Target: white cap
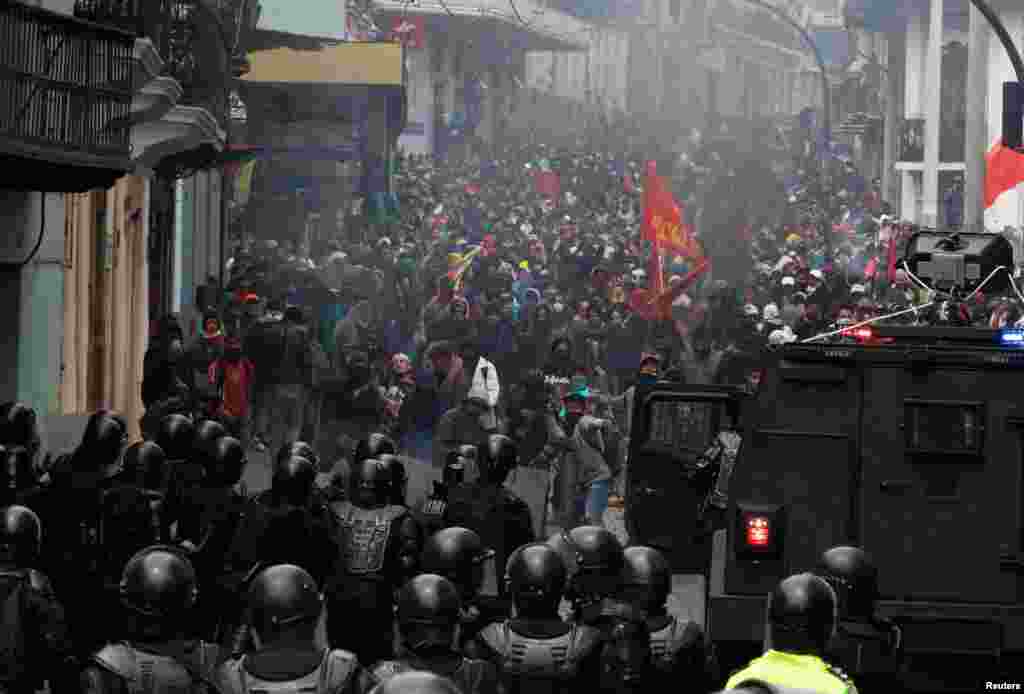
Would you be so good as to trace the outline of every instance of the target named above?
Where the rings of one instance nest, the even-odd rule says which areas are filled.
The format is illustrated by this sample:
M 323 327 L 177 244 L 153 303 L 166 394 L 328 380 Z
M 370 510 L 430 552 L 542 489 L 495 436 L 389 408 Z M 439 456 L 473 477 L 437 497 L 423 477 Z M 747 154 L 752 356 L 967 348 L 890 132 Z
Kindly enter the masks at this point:
M 824 280 L 824 275 L 821 270 L 815 269 L 810 272 L 811 276 L 820 281 Z
M 744 308 L 744 313 L 746 316 L 753 317 L 759 316 L 761 312 L 757 306 L 753 304 L 746 304 Z
M 862 294 L 866 293 L 865 287 L 861 284 L 855 284 L 851 289 L 851 294 Z
M 779 310 L 778 306 L 774 303 L 769 303 L 764 307 L 763 312 L 763 319 L 766 321 L 777 320 L 779 316 Z
M 781 345 L 791 343 L 796 341 L 796 335 L 786 326 L 785 328 L 774 330 L 769 336 L 769 343 L 772 345 Z
M 782 278 L 781 282 L 782 286 L 795 286 L 795 280 L 792 276 L 787 276 Z

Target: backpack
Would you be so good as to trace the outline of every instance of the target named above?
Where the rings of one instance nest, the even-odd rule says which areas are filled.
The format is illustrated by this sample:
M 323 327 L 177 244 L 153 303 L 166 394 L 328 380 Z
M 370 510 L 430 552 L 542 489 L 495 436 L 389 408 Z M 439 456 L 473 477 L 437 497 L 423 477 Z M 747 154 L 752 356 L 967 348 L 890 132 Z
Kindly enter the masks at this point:
M 0 595 L 2 595 L 0 607 L 0 682 L 9 684 L 23 681 L 27 674 L 27 667 L 30 662 L 28 643 L 25 630 L 26 591 L 30 589 L 30 578 L 27 571 L 5 571 L 0 573 Z

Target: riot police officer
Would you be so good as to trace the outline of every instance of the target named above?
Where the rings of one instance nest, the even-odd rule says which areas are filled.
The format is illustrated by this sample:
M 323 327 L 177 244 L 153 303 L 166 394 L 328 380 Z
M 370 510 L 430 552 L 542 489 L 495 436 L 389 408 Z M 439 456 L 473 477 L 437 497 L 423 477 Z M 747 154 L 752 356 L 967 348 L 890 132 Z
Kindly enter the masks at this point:
M 206 468 L 203 486 L 194 497 L 195 502 L 189 509 L 196 519 L 192 525 L 198 532 L 183 543 L 191 552 L 190 558 L 198 574 L 201 589 L 197 621 L 199 632 L 213 638 L 221 618 L 220 610 L 228 603 L 229 596 L 223 594 L 219 580 L 224 572 L 225 560 L 248 506 L 247 498 L 237 489 L 248 461 L 243 444 L 236 438 L 225 435 L 208 444 L 209 452 L 205 457 Z
M 353 450 L 351 463 L 343 458 L 336 463 L 331 471 L 328 492 L 331 502 L 344 501 L 348 493 L 351 482 L 351 473 L 354 466 L 367 459 L 379 459 L 378 456 L 385 455 L 393 455 L 397 454 L 397 448 L 393 440 L 383 434 L 373 433 L 358 442 Z
M 396 660 L 380 662 L 372 670 L 373 678 L 380 683 L 400 673 L 412 670 L 429 671 L 447 677 L 456 683 L 464 694 L 490 694 L 498 691 L 497 671 L 488 661 L 467 658 L 457 649 L 457 642 L 462 606 L 457 587 L 446 578 L 435 574 L 420 574 L 406 583 L 399 591 L 396 601 L 396 617 L 399 641 Z
M 809 573 L 804 573 L 791 576 L 781 581 L 771 595 L 769 611 L 769 649 L 728 680 L 727 688 L 732 688 L 747 680 L 755 679 L 774 684 L 812 689 L 827 694 L 855 694 L 857 690 L 848 676 L 837 668 L 826 663 L 823 658 L 835 631 L 837 606 L 836 594 L 824 579 Z
M 393 455 L 397 454 L 397 448 L 393 440 L 384 434 L 378 433 L 372 433 L 367 437 L 359 441 L 355 447 L 353 463 L 356 464 L 368 459 L 380 459 L 380 455 Z
M 153 538 L 153 544 L 165 540 L 161 535 L 163 524 L 162 520 L 166 469 L 166 457 L 163 450 L 154 442 L 144 441 L 132 445 L 125 452 L 120 476 L 124 484 L 134 486 L 143 490 L 149 503 L 151 531 L 149 535 Z
M 355 652 L 362 662 L 375 662 L 390 657 L 394 590 L 414 574 L 422 546 L 421 529 L 406 508 L 390 504 L 392 478 L 383 464 L 373 458 L 354 465 L 351 477 L 349 500 L 331 504 L 338 528 L 338 559 L 329 582 L 329 637 L 332 644 Z M 350 628 L 351 623 L 360 625 L 359 629 Z
M 535 540 L 532 519 L 529 508 L 521 498 L 505 487 L 505 482 L 518 463 L 518 448 L 508 436 L 495 434 L 488 437 L 486 442 L 478 448 L 477 459 L 480 475 L 476 481 L 450 491 L 445 517 L 445 525 L 469 528 L 479 535 L 484 546 L 491 548 L 496 552 L 495 561 L 499 567 L 507 564 L 508 558 L 515 549 Z M 503 586 L 498 586 L 499 593 L 503 592 Z
M 637 607 L 645 613 L 650 641 L 651 665 L 653 670 L 651 684 L 655 690 L 669 689 L 682 683 L 695 691 L 710 691 L 717 680 L 710 647 L 700 626 L 694 622 L 680 620 L 667 612 L 667 599 L 671 591 L 672 572 L 669 563 L 661 553 L 649 547 L 633 546 L 624 550 L 624 562 L 619 597 L 624 601 Z
M 70 668 L 72 651 L 63 609 L 55 596 L 48 577 L 31 568 L 38 560 L 42 541 L 42 528 L 40 520 L 34 512 L 24 506 L 9 506 L 0 511 L 0 599 L 4 605 L 14 599 L 17 610 L 4 610 L 0 628 L 0 689 L 11 694 L 30 694 L 41 689 L 44 680 L 49 680 L 51 690 L 60 692 L 68 683 L 65 678 L 72 672 Z
M 621 543 L 611 531 L 598 526 L 580 526 L 568 532 L 563 531 L 553 536 L 547 541 L 562 557 L 569 571 L 569 584 L 566 594 L 571 610 L 571 618 L 575 621 L 593 626 L 601 626 L 614 599 L 625 560 Z
M 462 647 L 470 655 L 475 655 L 475 637 L 483 627 L 494 621 L 500 621 L 508 616 L 508 606 L 493 599 L 484 599 L 480 594 L 486 570 L 494 571 L 494 551 L 484 546 L 478 534 L 466 528 L 452 527 L 440 531 L 427 538 L 422 555 L 420 567 L 422 571 L 441 575 L 453 582 L 458 589 L 462 603 L 461 634 Z
M 432 492 L 424 501 L 418 510 L 418 517 L 427 535 L 432 535 L 444 528 L 445 522 L 444 517 L 447 511 L 448 502 L 451 491 L 463 485 L 466 481 L 466 473 L 469 460 L 460 453 L 461 448 L 467 448 L 473 451 L 474 458 L 476 449 L 471 445 L 450 451 L 446 456 L 445 465 L 442 471 L 442 478 L 440 482 L 434 481 Z
M 383 454 L 375 458 L 383 464 L 387 473 L 390 478 L 390 503 L 397 506 L 407 507 L 408 475 L 404 464 L 398 456 L 391 454 Z
M 286 564 L 265 568 L 252 581 L 248 588 L 247 599 L 250 624 L 258 636 L 260 647 L 255 651 L 223 663 L 216 672 L 217 689 L 224 694 L 246 694 L 255 691 L 277 694 L 308 691 L 317 694 L 359 694 L 367 689 L 369 682 L 364 671 L 352 653 L 324 648 L 317 643 L 324 610 L 323 598 L 312 576 L 300 567 Z
M 897 625 L 877 615 L 875 610 L 878 593 L 878 572 L 870 556 L 861 547 L 839 546 L 822 553 L 818 574 L 828 582 L 838 596 L 839 612 L 836 634 L 829 648 L 829 659 L 851 674 L 862 688 L 869 691 L 893 682 L 899 673 L 902 665 L 901 631 Z
M 188 520 L 187 506 L 190 495 L 201 484 L 204 471 L 202 461 L 197 459 L 195 453 L 195 429 L 193 421 L 189 417 L 179 414 L 170 414 L 160 421 L 156 442 L 165 452 L 167 463 L 167 475 L 165 483 L 163 513 L 162 521 L 164 525 L 162 536 L 166 539 L 177 539 L 177 523 Z M 172 526 L 175 532 L 171 534 Z
M 167 546 L 154 546 L 139 552 L 125 566 L 120 587 L 122 603 L 128 617 L 123 640 L 106 646 L 94 655 L 80 678 L 82 691 L 92 694 L 110 694 L 147 689 L 154 692 L 191 691 L 211 691 L 212 670 L 217 660 L 217 648 L 211 644 L 184 638 L 198 593 L 196 575 L 190 562 L 179 549 Z
M 601 682 L 600 651 L 602 636 L 598 630 L 585 625 L 566 623 L 559 616 L 558 611 L 568 574 L 561 556 L 547 544 L 533 543 L 517 549 L 508 560 L 505 577 L 506 589 L 515 607 L 516 617 L 484 627 L 479 637 L 482 652 L 498 667 L 505 690 L 510 694 L 533 694 L 538 691 L 554 694 L 598 691 Z

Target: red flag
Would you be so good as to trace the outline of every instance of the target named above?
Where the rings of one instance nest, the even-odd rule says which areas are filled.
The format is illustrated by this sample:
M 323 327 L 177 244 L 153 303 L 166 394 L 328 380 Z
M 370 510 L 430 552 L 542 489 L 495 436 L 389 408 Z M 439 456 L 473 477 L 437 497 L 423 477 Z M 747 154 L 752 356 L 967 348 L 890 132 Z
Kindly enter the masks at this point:
M 889 282 L 894 282 L 896 277 L 897 251 L 897 241 L 898 233 L 894 230 L 890 236 L 888 248 L 887 278 Z
M 1010 148 L 1005 147 L 1000 139 L 986 155 L 985 204 L 986 209 L 992 206 L 1001 194 L 1011 190 L 1024 181 L 1024 155 Z
M 557 173 L 549 171 L 538 171 L 535 175 L 535 189 L 538 194 L 551 198 L 558 198 L 560 191 L 560 181 Z
M 643 215 L 642 238 L 651 242 L 658 248 L 670 250 L 677 254 L 687 258 L 703 258 L 703 253 L 694 236 L 692 228 L 684 222 L 681 208 L 667 188 L 663 179 L 657 175 L 655 162 L 649 161 L 647 166 L 643 189 Z
M 398 17 L 394 19 L 391 32 L 390 40 L 404 43 L 409 49 L 422 49 L 425 44 L 425 18 L 421 16 L 414 17 Z

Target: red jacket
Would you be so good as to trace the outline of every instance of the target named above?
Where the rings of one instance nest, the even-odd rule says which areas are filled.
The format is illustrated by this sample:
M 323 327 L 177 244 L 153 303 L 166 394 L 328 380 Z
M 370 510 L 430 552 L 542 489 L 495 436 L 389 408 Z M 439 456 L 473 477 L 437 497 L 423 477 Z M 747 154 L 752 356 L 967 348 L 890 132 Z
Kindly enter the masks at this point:
M 253 362 L 246 358 L 242 358 L 237 361 L 230 361 L 223 359 L 219 359 L 210 364 L 208 375 L 211 384 L 219 384 L 221 393 L 221 404 L 218 412 L 223 416 L 245 418 L 249 414 L 251 387 L 254 379 L 255 369 Z

